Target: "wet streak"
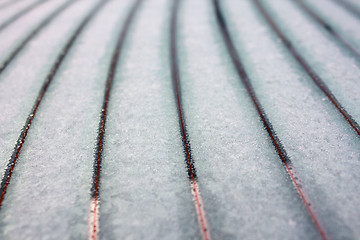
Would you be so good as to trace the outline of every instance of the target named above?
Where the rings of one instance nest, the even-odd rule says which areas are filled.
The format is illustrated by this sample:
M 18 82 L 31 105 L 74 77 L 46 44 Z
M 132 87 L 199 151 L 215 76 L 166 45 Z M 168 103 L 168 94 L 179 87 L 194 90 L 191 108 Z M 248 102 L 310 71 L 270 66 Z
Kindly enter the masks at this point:
M 103 150 L 105 129 L 105 125 L 107 116 L 108 104 L 110 99 L 110 95 L 113 82 L 115 76 L 119 58 L 122 50 L 127 33 L 131 23 L 133 20 L 135 15 L 143 0 L 136 0 L 129 13 L 124 24 L 120 33 L 116 47 L 113 55 L 107 78 L 105 91 L 100 121 L 99 124 L 97 142 L 94 156 L 93 175 L 91 190 L 91 200 L 90 207 L 89 228 L 90 226 L 89 234 L 89 238 L 93 240 L 97 239 L 97 235 L 99 231 L 99 191 L 100 183 L 102 154 Z
M 100 0 L 84 19 L 73 34 L 70 39 L 61 51 L 47 76 L 37 97 L 34 104 L 32 109 L 20 134 L 8 164 L 1 182 L 1 186 L 0 191 L 1 191 L 0 202 L 0 207 L 1 209 L 6 192 L 7 188 L 10 183 L 11 178 L 20 153 L 33 120 L 40 105 L 43 99 L 59 68 L 76 40 L 87 24 L 102 7 L 106 1 Z
M 310 16 L 321 26 L 339 43 L 346 48 L 349 52 L 360 60 L 360 54 L 348 41 L 344 39 L 338 31 L 337 31 L 328 23 L 317 14 L 305 4 L 303 0 L 294 0 L 295 3 L 306 13 Z
M 21 17 L 28 13 L 29 12 L 47 1 L 49 0 L 41 0 L 34 3 L 28 7 L 22 10 L 13 16 L 5 22 L 4 23 L 0 25 L 0 31 L 1 31 L 6 28 L 11 24 Z
M 346 0 L 332 0 L 336 3 L 341 6 L 345 9 L 350 13 L 352 14 L 359 19 L 360 19 L 360 12 L 359 8 L 356 7 L 351 4 Z
M 289 175 L 296 189 L 308 212 L 316 227 L 323 239 L 327 239 L 324 229 L 320 223 L 320 221 L 315 213 L 313 205 L 307 193 L 304 188 L 304 184 L 301 182 L 300 178 L 293 165 L 291 160 L 288 156 L 286 151 L 277 135 L 260 102 L 257 97 L 248 75 L 237 52 L 234 44 L 232 40 L 218 0 L 213 0 L 215 12 L 220 31 L 225 42 L 228 51 L 230 55 L 235 67 L 241 81 L 244 85 L 248 93 L 271 140 L 273 144 L 275 149 L 284 165 L 285 169 Z M 290 42 L 286 42 L 288 46 L 291 45 Z
M 313 81 L 319 88 L 327 97 L 334 106 L 345 119 L 348 123 L 360 137 L 360 127 L 359 125 L 339 102 L 325 83 L 310 66 L 295 48 L 289 39 L 285 37 L 285 36 L 277 26 L 270 16 L 264 8 L 260 3 L 259 0 L 254 0 L 254 2 L 262 15 L 263 15 L 266 21 L 285 45 L 289 51 L 310 77 Z
M 174 0 L 172 11 L 171 19 L 170 32 L 170 44 L 171 70 L 173 89 L 175 99 L 178 112 L 179 124 L 185 156 L 185 163 L 187 167 L 188 176 L 190 181 L 193 196 L 198 218 L 199 223 L 201 228 L 203 239 L 207 240 L 211 239 L 210 233 L 205 214 L 197 180 L 197 176 L 193 158 L 191 153 L 191 149 L 189 137 L 188 132 L 187 134 L 185 119 L 183 115 L 182 102 L 181 90 L 181 86 L 178 63 L 177 50 L 177 23 L 179 4 L 180 0 Z
M 69 0 L 62 5 L 56 10 L 52 13 L 43 21 L 15 48 L 10 54 L 7 58 L 0 66 L 0 76 L 2 73 L 6 68 L 16 57 L 32 39 L 54 19 L 72 4 L 77 2 L 73 0 Z

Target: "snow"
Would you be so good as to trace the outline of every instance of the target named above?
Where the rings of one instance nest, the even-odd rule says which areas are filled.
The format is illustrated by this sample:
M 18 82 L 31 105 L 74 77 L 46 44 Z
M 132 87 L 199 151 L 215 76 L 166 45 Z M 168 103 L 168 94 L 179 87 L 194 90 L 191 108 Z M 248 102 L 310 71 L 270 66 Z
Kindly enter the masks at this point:
M 91 178 L 91 165 L 83 164 L 93 159 L 83 159 L 78 149 L 89 152 L 88 156 L 92 157 L 92 147 L 91 142 L 84 146 L 82 140 L 84 132 L 73 130 L 87 122 L 86 115 L 82 122 L 76 118 L 79 112 L 74 103 L 79 100 L 86 107 L 81 112 L 92 115 L 86 111 L 91 100 L 85 101 L 84 97 L 88 94 L 77 95 L 82 86 L 87 86 L 86 83 L 78 81 L 82 77 L 84 82 L 91 76 L 96 77 L 96 68 L 98 59 L 94 59 L 93 68 L 95 73 L 88 75 L 91 65 L 84 65 L 85 75 L 72 76 L 71 69 L 64 69 L 54 83 L 58 92 L 53 93 L 52 86 L 49 90 L 49 98 L 45 97 L 29 133 L 16 166 L 18 172 L 14 173 L 10 187 L 7 192 L 7 197 L 3 203 L 0 229 L 2 238 L 11 239 L 30 239 L 62 238 L 69 239 L 87 236 L 87 219 L 84 214 L 88 210 L 86 201 L 89 196 L 89 183 L 85 185 Z M 77 2 L 71 7 L 31 42 L 30 47 L 11 65 L 18 64 L 23 68 L 9 68 L 2 74 L 0 82 L 1 87 L 1 98 L 2 106 L 1 125 L 7 127 L 1 128 L 1 165 L 4 170 L 8 161 L 19 133 L 25 120 L 31 109 L 40 88 L 61 47 L 65 42 L 76 26 L 68 23 L 73 22 L 79 22 L 93 5 L 95 1 Z M 73 57 L 72 73 L 77 72 L 80 60 L 87 64 L 87 58 L 83 58 L 84 54 L 81 54 L 81 59 Z M 96 48 L 101 53 L 105 54 L 103 49 Z M 69 118 L 71 113 L 76 115 L 73 119 Z M 79 39 L 79 45 L 85 40 Z M 70 98 L 71 94 L 75 94 L 75 98 Z M 74 131 L 79 135 L 74 137 Z M 84 192 L 79 192 L 80 186 Z M 76 83 L 81 85 L 71 86 Z M 82 171 L 81 166 L 86 167 Z M 91 127 L 92 132 L 96 131 Z M 98 42 L 104 40 L 100 38 Z
M 0 10 L 5 9 L 10 6 L 17 1 L 7 0 L 1 0 L 0 3 Z
M 355 0 L 344 0 L 342 1 L 347 1 L 348 2 L 358 9 L 360 9 L 360 5 L 359 1 Z
M 359 96 L 360 86 L 357 82 L 360 76 L 360 65 L 357 59 L 350 55 L 345 48 L 338 44 L 334 40 L 331 35 L 324 31 L 320 31 L 322 27 L 317 24 L 293 4 L 289 1 L 282 1 L 280 2 L 272 2 L 270 8 L 279 24 L 283 30 L 291 40 L 295 44 L 302 55 L 323 80 L 350 115 L 358 122 L 360 122 L 360 110 L 358 107 L 360 104 L 360 94 Z M 285 7 L 287 11 L 282 11 Z M 291 21 L 288 20 L 291 15 Z
M 327 21 L 344 35 L 347 40 L 360 51 L 360 19 L 353 15 L 348 12 L 345 8 L 341 7 L 335 2 L 332 0 L 326 0 L 310 1 L 306 0 L 305 2 L 318 13 L 321 17 Z
M 0 52 L 2 53 L 0 57 L 0 62 L 4 62 L 12 52 L 32 31 L 34 29 L 49 15 L 49 11 L 51 13 L 61 5 L 65 1 L 61 0 L 53 0 L 55 1 L 50 1 L 43 4 L 31 11 L 27 14 L 16 21 L 10 27 L 6 28 L 2 31 L 0 31 L 0 37 L 2 40 L 0 43 Z M 17 31 L 12 30 L 15 28 Z
M 0 10 L 0 27 L 10 19 L 14 16 L 18 15 L 17 14 L 30 7 L 39 1 L 40 0 L 27 0 L 25 1 L 21 0 L 23 1 L 18 1 L 5 8 L 1 9 Z
M 110 100 L 105 136 L 104 155 L 102 165 L 102 172 L 100 198 L 100 231 L 99 235 L 101 239 L 196 239 L 200 238 L 195 209 L 192 199 L 177 117 L 177 111 L 173 95 L 170 73 L 168 46 L 169 22 L 169 11 L 171 2 L 163 0 L 146 0 L 140 8 L 129 34 L 121 56 Z
M 352 212 L 360 203 L 357 197 L 359 190 L 357 182 L 360 155 L 359 140 L 356 134 L 328 100 L 317 88 L 306 74 L 292 58 L 286 49 L 269 28 L 264 21 L 260 21 L 259 14 L 250 20 L 249 13 L 253 13 L 254 6 L 245 8 L 244 4 L 229 1 L 228 7 L 229 15 L 234 16 L 241 15 L 247 17 L 241 18 L 232 17 L 233 34 L 240 52 L 245 56 L 244 61 L 250 76 L 254 81 L 254 87 L 277 133 L 294 164 L 315 206 L 329 233 L 336 239 L 350 239 L 359 235 L 359 215 Z M 299 34 L 306 32 L 300 28 L 306 24 L 299 24 L 298 15 L 285 0 L 280 3 L 272 1 L 266 1 L 267 5 L 277 10 L 275 15 L 282 19 L 287 19 L 286 24 L 293 24 L 298 21 L 296 28 Z M 322 42 L 320 36 L 312 39 L 319 47 Z M 322 52 L 318 52 L 314 57 L 320 56 Z M 263 39 L 256 43 L 255 39 Z M 343 64 L 339 67 L 345 68 Z
M 272 143 L 251 100 L 234 67 L 221 35 L 210 0 L 180 0 L 177 41 L 183 112 L 204 210 L 212 239 L 317 239 L 321 238 Z M 117 67 L 109 101 L 100 178 L 99 239 L 202 239 L 190 184 L 170 71 L 169 36 L 172 0 L 144 0 L 129 28 Z M 114 0 L 108 2 L 82 32 L 65 58 L 39 107 L 20 154 L 0 211 L 0 239 L 88 239 L 94 156 L 106 81 L 113 52 L 128 13 L 135 0 Z M 356 239 L 360 234 L 360 204 L 359 193 L 360 141 L 359 137 L 291 55 L 264 20 L 252 1 L 219 0 L 229 31 L 259 100 L 296 169 L 317 214 L 331 239 Z M 61 50 L 97 0 L 80 0 L 75 2 L 33 38 L 0 76 L 0 167 L 3 175 L 23 126 L 44 81 Z M 360 60 L 350 54 L 291 0 L 262 0 L 277 23 L 305 59 L 320 76 L 354 119 L 360 122 L 359 95 Z M 66 1 L 52 0 L 42 4 L 0 31 L 0 64 L 36 26 Z M 330 0 L 308 1 L 310 5 L 359 49 L 359 20 Z M 21 0 L 0 11 L 0 24 L 36 1 Z
M 287 174 L 264 129 L 256 110 L 236 73 L 219 32 L 210 1 L 186 1 L 184 7 L 180 23 L 181 29 L 179 33 L 180 65 L 185 116 L 200 187 L 210 227 L 210 232 L 214 239 L 265 239 L 269 238 L 284 239 L 294 238 L 303 239 L 307 237 L 313 238 L 317 233 L 308 218 Z M 242 15 L 247 13 L 245 1 L 240 4 L 230 7 L 234 10 L 234 16 Z
M 7 68 L 0 76 L 0 93 L 1 109 L 0 124 L 7 127 L 1 128 L 0 139 L 0 164 L 4 170 L 10 157 L 18 137 L 28 115 L 32 109 L 34 102 L 43 83 L 61 48 L 60 47 L 66 43 L 67 39 L 72 33 L 76 26 L 68 23 L 78 21 L 84 16 L 90 5 L 84 5 L 81 1 L 72 6 L 68 11 L 61 15 L 46 29 L 29 43 L 28 47 L 21 53 L 21 57 L 17 58 L 11 63 L 13 67 L 17 65 L 22 67 Z M 57 48 L 57 51 L 52 50 Z

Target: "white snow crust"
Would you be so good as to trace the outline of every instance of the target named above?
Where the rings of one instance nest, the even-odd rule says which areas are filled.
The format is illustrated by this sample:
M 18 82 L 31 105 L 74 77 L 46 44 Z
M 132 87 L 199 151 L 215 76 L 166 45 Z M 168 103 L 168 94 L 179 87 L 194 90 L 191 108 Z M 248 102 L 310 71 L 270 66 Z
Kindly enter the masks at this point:
M 177 37 L 177 46 L 183 113 L 204 211 L 212 239 L 322 239 L 296 190 L 232 62 L 218 26 L 211 0 L 180 0 Z M 170 68 L 170 27 L 172 0 L 144 0 L 130 25 L 119 59 L 108 106 L 101 165 L 99 195 L 99 239 L 203 239 L 191 189 Z M 136 0 L 111 0 L 87 25 L 66 56 L 42 101 L 23 145 L 0 211 L 0 239 L 88 239 L 91 195 L 96 147 L 106 81 L 114 50 L 128 14 Z M 219 0 L 229 31 L 258 98 L 291 160 L 330 239 L 357 239 L 360 234 L 360 174 L 360 138 L 296 61 L 264 20 L 252 1 Z M 2 178 L 19 136 L 46 77 L 61 51 L 81 22 L 99 0 L 78 0 L 58 16 L 31 40 L 0 76 L 0 165 Z M 290 0 L 262 0 L 267 10 L 304 58 L 325 82 L 336 97 L 356 121 L 360 123 L 360 62 L 296 5 Z M 67 0 L 51 0 L 42 4 L 0 31 L 0 65 L 27 35 Z M 331 0 L 306 0 L 310 7 L 326 20 L 359 50 L 359 20 Z M 20 0 L 10 6 L 0 10 L 0 25 L 20 11 L 38 0 Z

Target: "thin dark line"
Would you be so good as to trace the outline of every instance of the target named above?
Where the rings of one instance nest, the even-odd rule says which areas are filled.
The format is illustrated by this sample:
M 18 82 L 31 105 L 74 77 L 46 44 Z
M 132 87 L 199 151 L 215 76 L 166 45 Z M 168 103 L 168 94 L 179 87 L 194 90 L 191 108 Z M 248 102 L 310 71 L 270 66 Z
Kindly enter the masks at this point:
M 0 8 L 1 10 L 6 8 L 10 6 L 19 1 L 20 0 L 12 0 L 14 1 L 10 1 L 5 3 L 1 5 L 0 4 Z
M 356 57 L 360 59 L 360 54 L 348 41 L 344 39 L 338 31 L 337 31 L 328 23 L 317 14 L 305 4 L 303 0 L 294 0 L 295 3 L 306 13 L 329 33 L 337 42 L 341 44 L 352 54 Z
M 289 39 L 285 37 L 285 36 L 277 26 L 270 16 L 263 7 L 258 0 L 254 0 L 254 2 L 269 25 L 274 31 L 294 57 L 311 78 L 313 81 L 319 88 L 327 97 L 330 101 L 341 114 L 360 137 L 360 129 L 359 125 L 339 102 L 324 82 L 310 66 L 295 48 Z
M 192 192 L 194 196 L 195 200 L 195 204 L 202 232 L 203 238 L 206 240 L 210 239 L 210 234 L 209 232 L 201 198 L 197 181 L 197 177 L 193 159 L 191 153 L 189 138 L 188 133 L 187 135 L 185 120 L 183 116 L 181 94 L 181 89 L 179 72 L 177 56 L 176 36 L 178 8 L 179 8 L 179 0 L 174 0 L 172 12 L 170 32 L 170 41 L 171 63 L 172 82 L 173 84 L 174 95 L 177 105 L 178 112 L 179 122 L 184 150 L 186 157 L 185 161 L 187 166 L 188 174 L 192 188 Z
M 92 197 L 90 220 L 90 239 L 94 240 L 97 239 L 98 225 L 98 209 L 99 197 L 100 175 L 102 156 L 104 142 L 105 126 L 107 115 L 108 104 L 110 99 L 110 95 L 119 59 L 128 31 L 129 27 L 133 20 L 135 15 L 141 4 L 143 0 L 136 0 L 136 1 L 129 12 L 125 22 L 120 33 L 116 47 L 113 54 L 112 59 L 107 78 L 105 91 L 98 131 L 98 135 L 96 147 L 95 158 L 93 168 L 93 178 L 91 190 L 91 199 Z
M 39 6 L 49 0 L 41 0 L 34 3 L 28 7 L 22 10 L 13 16 L 1 25 L 0 26 L 0 31 L 1 31 L 7 27 L 12 23 L 21 17 L 35 8 Z
M 69 0 L 62 5 L 56 10 L 53 12 L 34 29 L 17 47 L 11 52 L 7 58 L 2 64 L 0 67 L 0 75 L 6 68 L 15 58 L 19 53 L 26 45 L 29 42 L 56 17 L 62 12 L 69 7 L 72 3 L 77 2 L 73 0 Z
M 352 14 L 359 19 L 360 19 L 360 10 L 356 7 L 349 3 L 348 1 L 344 0 L 332 0 L 336 3 L 341 6 L 346 10 Z
M 325 232 L 318 219 L 315 215 L 315 212 L 312 206 L 311 201 L 302 184 L 300 178 L 295 169 L 290 158 L 288 156 L 285 149 L 282 144 L 276 133 L 261 104 L 257 97 L 247 73 L 244 67 L 233 43 L 226 23 L 217 0 L 213 0 L 218 24 L 229 53 L 239 76 L 242 82 L 245 86 L 250 97 L 253 102 L 258 113 L 267 131 L 278 154 L 280 158 L 284 164 L 285 168 L 289 175 L 307 210 L 321 235 L 323 239 L 327 239 Z
M 7 188 L 9 184 L 18 158 L 21 150 L 24 143 L 32 122 L 34 118 L 44 96 L 48 88 L 52 82 L 58 70 L 67 54 L 70 50 L 79 35 L 94 15 L 99 11 L 106 1 L 99 0 L 101 1 L 95 6 L 81 23 L 65 46 L 60 53 L 46 78 L 30 113 L 28 117 L 21 133 L 18 139 L 9 162 L 5 171 L 4 177 L 2 179 L 0 191 L 1 191 L 0 202 L 0 207 L 1 209 L 6 192 Z

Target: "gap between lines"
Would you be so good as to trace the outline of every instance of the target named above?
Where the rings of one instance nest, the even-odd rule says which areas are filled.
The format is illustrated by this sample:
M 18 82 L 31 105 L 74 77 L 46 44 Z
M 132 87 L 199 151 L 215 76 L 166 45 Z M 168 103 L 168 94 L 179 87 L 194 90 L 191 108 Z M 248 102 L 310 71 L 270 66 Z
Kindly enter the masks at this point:
M 24 143 L 27 135 L 40 104 L 41 104 L 42 100 L 46 93 L 48 88 L 52 82 L 58 70 L 67 54 L 70 50 L 77 38 L 88 23 L 92 18 L 102 7 L 106 1 L 100 0 L 84 19 L 73 34 L 70 39 L 65 46 L 61 51 L 44 82 L 36 99 L 32 109 L 21 132 L 14 149 L 11 157 L 8 164 L 1 182 L 1 186 L 0 191 L 1 191 L 0 202 L 0 207 L 1 209 L 6 192 L 8 186 L 21 150 Z
M 339 102 L 325 83 L 310 66 L 295 48 L 289 39 L 285 37 L 285 36 L 280 29 L 273 20 L 259 1 L 260 0 L 254 0 L 255 5 L 259 10 L 268 24 L 273 30 L 283 43 L 292 55 L 302 67 L 310 77 L 313 81 L 326 96 L 335 107 L 360 137 L 360 127 L 359 125 Z
M 358 8 L 352 4 L 350 3 L 346 0 L 332 0 L 336 3 L 341 6 L 356 17 L 360 20 L 360 12 L 359 8 Z
M 321 26 L 336 40 L 340 43 L 352 54 L 360 60 L 360 54 L 348 41 L 344 39 L 338 31 L 337 31 L 329 24 L 317 14 L 306 5 L 303 0 L 294 0 L 295 3 L 314 20 Z
M 205 212 L 197 181 L 196 168 L 195 170 L 193 159 L 191 155 L 191 151 L 185 122 L 182 111 L 181 93 L 181 89 L 179 72 L 177 56 L 176 35 L 177 31 L 177 19 L 179 4 L 179 0 L 174 0 L 171 19 L 170 34 L 170 41 L 171 63 L 171 68 L 173 88 L 178 111 L 180 129 L 181 131 L 182 139 L 184 150 L 186 157 L 186 161 L 192 192 L 195 202 L 195 206 L 197 213 L 198 219 L 201 229 L 202 235 L 204 240 L 209 240 L 211 239 L 208 225 L 205 216 Z
M 129 13 L 123 26 L 119 36 L 118 40 L 112 59 L 107 78 L 105 91 L 102 109 L 101 113 L 101 117 L 98 130 L 98 135 L 96 147 L 95 157 L 93 169 L 93 178 L 91 190 L 90 212 L 89 221 L 89 239 L 94 240 L 98 239 L 99 225 L 99 205 L 100 199 L 99 195 L 100 179 L 100 175 L 102 156 L 104 142 L 105 126 L 109 101 L 110 97 L 111 90 L 116 72 L 118 62 L 125 39 L 130 25 L 139 7 L 143 0 L 136 0 Z
M 41 0 L 32 4 L 28 7 L 24 9 L 17 13 L 9 19 L 2 24 L 0 26 L 0 31 L 1 31 L 7 27 L 21 17 L 29 12 L 47 1 L 49 0 Z
M 44 20 L 26 37 L 10 54 L 6 59 L 0 66 L 0 75 L 19 53 L 26 45 L 29 42 L 43 29 L 62 12 L 68 8 L 71 4 L 75 2 L 76 1 L 70 0 L 61 5 L 57 10 L 53 12 Z
M 213 0 L 216 15 L 218 24 L 223 38 L 225 42 L 227 48 L 238 74 L 240 79 L 244 85 L 263 123 L 280 158 L 284 164 L 285 168 L 291 179 L 310 216 L 314 223 L 322 238 L 326 240 L 327 238 L 325 231 L 317 216 L 316 216 L 314 208 L 310 199 L 304 188 L 304 186 L 301 182 L 300 178 L 295 169 L 290 158 L 288 156 L 270 121 L 265 113 L 261 104 L 256 95 L 251 83 L 251 81 L 244 67 L 233 43 L 228 29 L 224 18 L 220 8 L 218 0 Z
M 0 10 L 4 9 L 14 4 L 15 3 L 16 3 L 20 0 L 12 0 L 14 1 L 10 1 L 3 3 L 5 4 L 0 5 Z

